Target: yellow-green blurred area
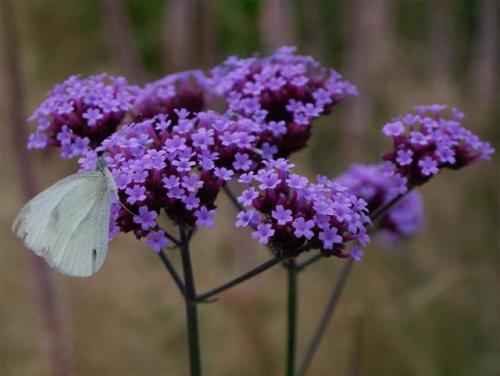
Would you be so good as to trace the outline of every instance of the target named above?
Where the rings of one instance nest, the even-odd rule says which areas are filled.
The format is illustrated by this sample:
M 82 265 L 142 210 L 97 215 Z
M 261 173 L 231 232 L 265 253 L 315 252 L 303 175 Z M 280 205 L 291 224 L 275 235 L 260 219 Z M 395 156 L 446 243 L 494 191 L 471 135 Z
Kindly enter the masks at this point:
M 499 25 L 500 3 L 496 1 L 406 2 L 254 1 L 17 1 L 12 1 L 13 14 L 9 16 L 18 38 L 26 119 L 43 99 L 46 91 L 72 74 L 87 75 L 102 72 L 124 75 L 140 84 L 179 70 L 211 67 L 232 53 L 245 57 L 257 52 L 264 54 L 283 44 L 297 44 L 300 53 L 310 54 L 326 65 L 334 67 L 358 87 L 361 95 L 340 105 L 334 113 L 316 122 L 308 148 L 291 157 L 300 172 L 313 178 L 317 172 L 334 177 L 353 162 L 375 163 L 388 144 L 379 129 L 390 118 L 411 111 L 414 104 L 446 103 L 458 107 L 468 114 L 463 124 L 499 149 Z M 387 248 L 374 239 L 361 263 L 356 264 L 309 375 L 500 375 L 500 249 L 498 155 L 492 161 L 479 163 L 459 171 L 445 171 L 420 189 L 425 201 L 426 226 L 418 236 Z M 187 344 L 183 300 L 157 256 L 130 234 L 121 234 L 111 242 L 108 257 L 102 269 L 94 277 L 83 279 L 55 275 L 71 349 L 74 375 L 184 375 L 188 373 Z M 34 161 L 39 190 L 77 170 L 76 161 L 60 160 L 57 150 L 37 151 L 16 150 L 12 144 L 14 128 L 9 123 L 11 89 L 7 84 L 6 54 L 14 53 L 2 45 L 0 99 L 1 106 L 1 311 L 0 375 L 51 375 L 46 325 L 36 294 L 36 281 L 26 248 L 10 232 L 10 223 L 24 201 L 16 155 L 27 152 Z M 207 375 L 278 375 L 284 373 L 286 274 L 279 266 L 221 295 L 219 301 L 199 306 L 203 363 Z M 202 292 L 253 267 L 270 256 L 246 231 L 234 227 L 235 210 L 222 194 L 218 200 L 217 228 L 199 230 L 192 245 L 197 288 Z M 300 275 L 299 359 L 303 353 L 328 298 L 343 260 L 329 257 Z M 172 258 L 179 267 L 178 253 L 172 250 Z

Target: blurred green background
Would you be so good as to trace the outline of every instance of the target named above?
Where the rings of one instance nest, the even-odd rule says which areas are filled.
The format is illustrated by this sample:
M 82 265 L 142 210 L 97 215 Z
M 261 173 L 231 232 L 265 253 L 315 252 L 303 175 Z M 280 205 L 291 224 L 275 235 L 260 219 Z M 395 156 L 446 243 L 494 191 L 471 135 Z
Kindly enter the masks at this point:
M 297 45 L 301 53 L 308 54 L 333 67 L 358 86 L 361 96 L 343 103 L 335 113 L 317 122 L 308 148 L 292 157 L 299 171 L 311 177 L 320 172 L 333 177 L 353 162 L 376 162 L 387 144 L 379 130 L 390 117 L 409 112 L 415 104 L 446 103 L 466 111 L 465 125 L 499 148 L 499 26 L 500 3 L 496 1 L 351 1 L 347 2 L 317 1 L 23 1 L 11 1 L 9 14 L 4 14 L 3 34 L 16 31 L 24 99 L 9 84 L 9 57 L 17 53 L 2 40 L 0 100 L 1 130 L 1 312 L 0 374 L 5 375 L 54 375 L 50 360 L 51 328 L 62 327 L 66 343 L 58 344 L 72 351 L 66 357 L 74 375 L 183 375 L 188 373 L 183 301 L 155 254 L 128 235 L 119 235 L 111 244 L 108 258 L 102 270 L 90 279 L 74 279 L 50 272 L 51 288 L 41 284 L 28 252 L 10 232 L 11 221 L 25 199 L 20 186 L 24 172 L 17 167 L 16 155 L 27 152 L 14 146 L 11 111 L 22 111 L 25 119 L 53 85 L 76 73 L 86 75 L 104 71 L 127 76 L 131 82 L 142 83 L 179 70 L 212 67 L 230 54 L 245 56 L 258 52 L 265 54 L 282 45 Z M 500 375 L 500 243 L 498 155 L 489 163 L 484 162 L 460 171 L 447 171 L 422 188 L 427 219 L 424 231 L 412 240 L 387 248 L 375 240 L 349 280 L 341 303 L 309 373 L 315 375 Z M 285 327 L 285 272 L 276 268 L 224 294 L 217 303 L 199 307 L 204 365 L 208 375 L 276 375 L 284 373 Z M 246 231 L 233 229 L 234 211 L 229 202 L 220 196 L 216 230 L 201 230 L 194 239 L 193 253 L 198 289 L 204 290 L 230 278 L 266 259 L 268 253 L 254 242 Z M 343 261 L 327 258 L 300 276 L 299 354 L 303 353 Z M 40 189 L 76 170 L 75 161 L 60 161 L 56 151 L 34 151 L 30 154 Z M 55 288 L 55 306 L 61 317 L 47 326 L 40 303 Z

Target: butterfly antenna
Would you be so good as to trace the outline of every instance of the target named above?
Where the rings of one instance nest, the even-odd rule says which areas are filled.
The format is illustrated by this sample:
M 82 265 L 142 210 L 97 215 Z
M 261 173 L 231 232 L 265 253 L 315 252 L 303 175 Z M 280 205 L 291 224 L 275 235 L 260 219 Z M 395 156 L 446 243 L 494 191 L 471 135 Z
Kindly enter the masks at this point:
M 138 215 L 134 213 L 127 208 L 126 205 L 124 205 L 119 199 L 117 200 L 118 202 L 121 206 L 123 208 L 130 214 L 134 216 L 136 216 Z

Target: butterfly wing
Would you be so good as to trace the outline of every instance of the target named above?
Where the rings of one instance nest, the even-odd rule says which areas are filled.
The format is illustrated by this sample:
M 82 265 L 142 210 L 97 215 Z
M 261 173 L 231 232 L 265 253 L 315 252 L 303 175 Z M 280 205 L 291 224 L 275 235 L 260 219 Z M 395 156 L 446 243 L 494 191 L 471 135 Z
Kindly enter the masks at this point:
M 93 274 L 102 266 L 107 252 L 110 209 L 113 194 L 109 187 L 108 179 L 102 172 L 90 172 L 72 175 L 51 186 L 27 203 L 16 217 L 13 224 L 13 230 L 33 252 L 45 258 L 52 267 L 66 274 L 76 276 L 88 276 Z

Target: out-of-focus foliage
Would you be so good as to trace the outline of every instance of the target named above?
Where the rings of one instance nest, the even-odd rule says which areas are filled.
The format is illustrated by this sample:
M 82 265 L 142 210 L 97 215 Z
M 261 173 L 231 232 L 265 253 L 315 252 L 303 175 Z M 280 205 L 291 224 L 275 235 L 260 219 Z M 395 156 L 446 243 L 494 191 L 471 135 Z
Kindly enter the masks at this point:
M 498 291 L 500 275 L 498 158 L 457 173 L 447 171 L 422 188 L 428 225 L 418 237 L 389 249 L 373 244 L 351 277 L 340 305 L 311 370 L 311 375 L 365 374 L 370 375 L 487 375 L 500 373 L 500 301 Z M 317 122 L 308 148 L 292 158 L 302 174 L 323 173 L 334 177 L 352 162 L 375 163 L 387 144 L 379 129 L 392 116 L 410 111 L 413 104 L 445 103 L 459 107 L 468 115 L 463 124 L 500 148 L 498 93 L 498 17 L 497 2 L 463 0 L 452 2 L 367 2 L 277 2 L 292 16 L 285 43 L 296 44 L 301 53 L 310 54 L 341 72 L 360 89 L 360 97 L 349 100 L 331 115 Z M 161 374 L 183 374 L 187 372 L 185 327 L 182 301 L 155 254 L 131 237 L 121 235 L 111 243 L 108 261 L 95 277 L 82 280 L 58 276 L 67 304 L 77 375 Z M 28 112 L 37 106 L 49 88 L 74 73 L 90 74 L 99 73 L 126 74 L 112 42 L 109 20 L 99 2 L 83 1 L 15 2 Z M 217 303 L 200 306 L 203 357 L 208 374 L 282 374 L 284 348 L 284 308 L 285 274 L 278 267 L 223 295 Z M 2 123 L 2 159 L 1 266 L 1 373 L 7 375 L 48 374 L 48 366 L 41 347 L 43 328 L 31 290 L 32 277 L 25 262 L 27 252 L 10 232 L 10 222 L 22 203 L 13 158 L 7 127 Z M 231 54 L 269 53 L 263 48 L 269 35 L 263 34 L 265 2 L 249 1 L 202 2 L 189 2 L 189 56 L 183 68 L 208 68 Z M 205 290 L 266 259 L 266 251 L 255 244 L 247 231 L 233 229 L 235 210 L 221 197 L 217 231 L 201 230 L 194 239 L 193 252 L 198 289 Z M 165 48 L 165 33 L 181 33 L 165 24 L 167 1 L 135 1 L 122 3 L 131 26 L 131 41 L 150 81 L 172 72 Z M 328 258 L 301 276 L 299 354 L 311 335 L 342 261 Z M 37 172 L 45 187 L 76 169 L 76 164 L 58 159 L 56 152 L 35 152 Z M 1 96 L 10 95 L 2 86 Z

